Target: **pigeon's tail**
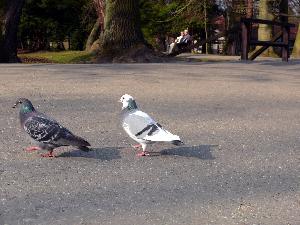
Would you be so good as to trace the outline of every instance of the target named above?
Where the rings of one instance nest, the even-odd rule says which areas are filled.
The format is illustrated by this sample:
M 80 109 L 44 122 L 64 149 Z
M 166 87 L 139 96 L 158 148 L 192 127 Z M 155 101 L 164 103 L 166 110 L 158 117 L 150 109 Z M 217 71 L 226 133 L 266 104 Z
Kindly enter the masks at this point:
M 73 135 L 68 138 L 71 143 L 71 145 L 78 147 L 80 150 L 85 151 L 90 151 L 90 149 L 86 146 L 91 146 L 89 142 L 88 142 L 82 138 L 78 136 L 74 135 Z
M 172 141 L 171 142 L 171 143 L 177 146 L 185 145 L 183 144 L 185 143 L 179 140 L 174 140 Z
M 86 146 L 79 146 L 78 148 L 83 151 L 88 152 L 92 150 L 88 147 Z

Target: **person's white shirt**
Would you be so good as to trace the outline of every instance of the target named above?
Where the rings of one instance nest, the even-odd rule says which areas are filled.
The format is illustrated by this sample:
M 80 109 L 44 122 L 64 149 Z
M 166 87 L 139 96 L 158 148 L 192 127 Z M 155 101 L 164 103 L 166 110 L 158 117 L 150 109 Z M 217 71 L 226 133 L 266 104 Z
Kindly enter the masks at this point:
M 175 43 L 180 43 L 183 37 L 184 37 L 184 33 L 182 31 L 180 36 L 176 38 Z
M 183 36 L 178 36 L 180 37 L 177 37 L 175 41 L 176 43 L 180 43 L 181 39 L 182 41 Z

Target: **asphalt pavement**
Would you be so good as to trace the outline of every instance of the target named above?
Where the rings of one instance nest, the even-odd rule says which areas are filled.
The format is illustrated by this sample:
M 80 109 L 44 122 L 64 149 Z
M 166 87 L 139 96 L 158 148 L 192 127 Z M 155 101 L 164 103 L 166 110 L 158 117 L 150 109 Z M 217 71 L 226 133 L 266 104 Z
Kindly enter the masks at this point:
M 295 62 L 287 63 L 267 61 L 260 61 L 255 63 L 226 62 L 200 63 L 186 62 L 155 64 L 108 64 L 98 65 L 12 64 L 0 65 L 0 224 L 78 225 L 110 224 L 117 225 L 203 225 L 207 224 L 268 225 L 300 225 L 300 63 Z M 18 97 L 28 97 L 39 110 L 54 118 L 74 133 L 87 139 L 92 145 L 93 151 L 86 153 L 71 147 L 63 147 L 55 150 L 56 158 L 40 158 L 40 152 L 28 153 L 22 150 L 30 145 L 30 140 L 21 129 L 18 119 L 18 110 L 11 108 Z M 118 101 L 124 93 L 134 96 L 141 109 L 149 114 L 167 129 L 181 137 L 186 145 L 178 147 L 166 144 L 151 145 L 149 150 L 157 153 L 151 157 L 136 157 L 137 151 L 130 146 L 134 143 L 121 128 L 119 114 L 122 106 Z

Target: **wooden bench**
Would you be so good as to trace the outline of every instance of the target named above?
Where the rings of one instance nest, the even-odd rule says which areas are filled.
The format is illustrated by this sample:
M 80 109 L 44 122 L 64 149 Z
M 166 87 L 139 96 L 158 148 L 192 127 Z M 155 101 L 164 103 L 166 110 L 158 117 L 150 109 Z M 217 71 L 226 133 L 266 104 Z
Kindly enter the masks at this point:
M 295 24 L 290 24 L 292 23 L 274 21 L 268 20 L 248 18 L 241 18 L 242 34 L 242 49 L 241 60 L 253 60 L 269 47 L 272 46 L 281 47 L 282 49 L 282 61 L 288 61 L 289 55 L 289 44 L 290 28 L 295 26 Z M 281 31 L 277 34 L 269 41 L 267 41 L 251 40 L 251 35 L 252 25 L 253 23 L 264 24 L 275 26 L 279 26 L 281 27 Z M 250 45 L 257 46 L 263 46 L 255 52 L 249 57 L 248 58 L 249 49 Z M 277 42 L 280 38 L 282 38 L 282 42 Z

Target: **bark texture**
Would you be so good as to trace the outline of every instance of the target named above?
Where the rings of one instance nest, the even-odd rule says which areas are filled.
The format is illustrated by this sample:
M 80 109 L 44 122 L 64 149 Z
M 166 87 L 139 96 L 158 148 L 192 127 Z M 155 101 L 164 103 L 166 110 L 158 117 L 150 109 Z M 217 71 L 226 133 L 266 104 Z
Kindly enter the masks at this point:
M 93 27 L 92 31 L 90 33 L 86 43 L 86 50 L 88 51 L 92 50 L 92 46 L 95 41 L 99 38 L 100 32 L 100 22 L 99 17 Z
M 253 9 L 254 5 L 252 4 L 254 4 L 253 0 L 247 0 L 247 4 L 246 15 L 247 18 L 252 18 L 253 16 Z
M 293 56 L 297 58 L 300 58 L 300 24 L 299 22 L 297 34 L 293 49 Z
M 17 56 L 17 34 L 22 8 L 24 4 L 24 0 L 7 0 L 6 2 L 5 9 L 5 13 L 4 18 L 2 18 L 1 34 L 0 41 L 0 62 L 3 63 L 12 63 L 19 62 L 19 60 Z
M 272 20 L 274 19 L 274 15 L 272 13 L 270 8 L 270 4 L 272 0 L 260 0 L 259 3 L 259 18 L 261 19 Z M 259 24 L 258 33 L 258 40 L 263 41 L 270 41 L 272 38 L 272 27 L 271 25 L 263 24 Z M 268 56 L 272 56 L 275 54 L 273 48 L 274 47 L 270 47 L 261 55 Z M 258 48 L 260 48 L 259 45 Z
M 93 3 L 97 13 L 99 22 L 99 25 L 102 30 L 104 29 L 104 25 L 105 13 L 105 0 L 93 0 Z
M 92 31 L 91 31 L 86 43 L 86 50 L 89 51 L 94 52 L 98 50 L 99 50 L 99 39 L 100 35 L 104 32 L 105 10 L 105 4 L 106 4 L 105 0 L 93 0 L 93 5 L 96 10 L 97 14 L 97 20 L 94 25 Z
M 103 35 L 100 36 L 100 42 L 99 57 L 106 60 L 116 62 L 144 62 L 151 61 L 154 56 L 153 51 L 149 49 L 144 39 L 141 29 L 140 23 L 139 4 L 139 0 L 106 0 L 105 23 L 105 27 Z

